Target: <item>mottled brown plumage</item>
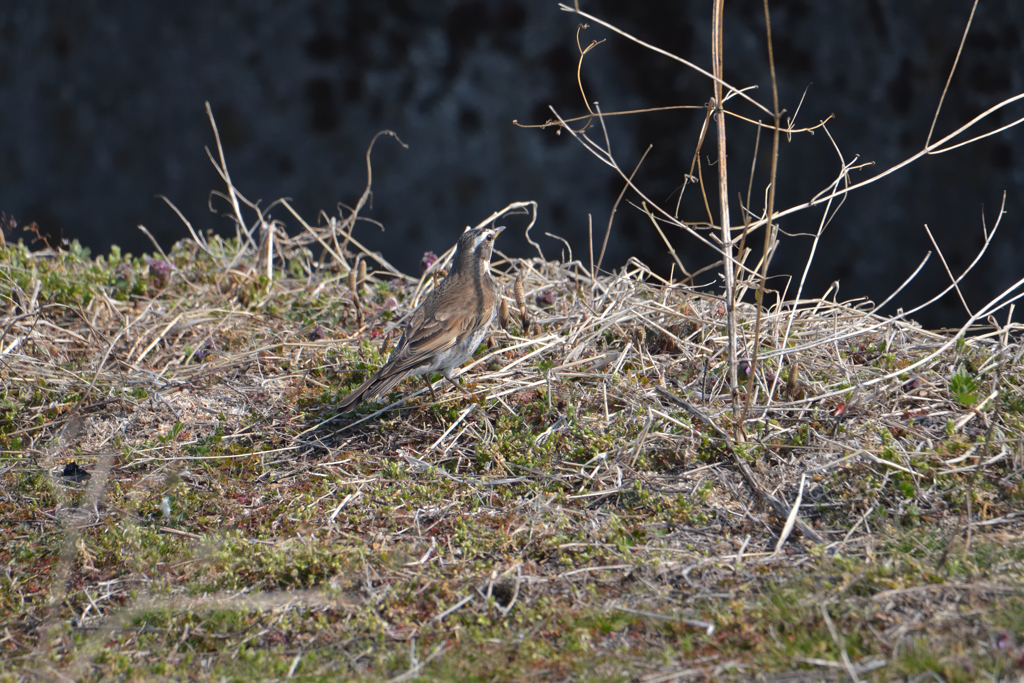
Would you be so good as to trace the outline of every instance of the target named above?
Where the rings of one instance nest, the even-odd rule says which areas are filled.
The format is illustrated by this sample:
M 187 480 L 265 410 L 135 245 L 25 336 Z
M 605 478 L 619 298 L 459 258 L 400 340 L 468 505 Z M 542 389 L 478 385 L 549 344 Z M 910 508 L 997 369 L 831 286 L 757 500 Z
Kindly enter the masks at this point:
M 342 401 L 338 412 L 347 412 L 362 402 L 386 394 L 405 378 L 439 371 L 451 382 L 451 372 L 471 357 L 482 341 L 496 313 L 497 287 L 489 272 L 490 261 L 494 240 L 504 227 L 475 229 L 464 232 L 458 241 L 449 274 L 427 297 L 407 320 L 401 338 L 386 364 Z

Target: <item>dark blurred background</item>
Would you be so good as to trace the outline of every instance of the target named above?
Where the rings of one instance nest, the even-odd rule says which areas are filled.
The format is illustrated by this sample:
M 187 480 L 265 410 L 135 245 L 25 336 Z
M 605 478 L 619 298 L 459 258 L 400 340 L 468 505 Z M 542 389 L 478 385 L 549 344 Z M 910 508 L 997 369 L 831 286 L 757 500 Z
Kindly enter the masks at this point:
M 131 253 L 153 250 L 136 226 L 144 224 L 165 248 L 186 234 L 180 220 L 155 195 L 166 194 L 198 229 L 234 234 L 223 201 L 208 209 L 209 191 L 223 189 L 203 149 L 214 144 L 203 102 L 213 105 L 234 182 L 251 200 L 290 197 L 307 220 L 356 201 L 365 184 L 364 152 L 375 132 L 392 128 L 410 148 L 382 138 L 375 149 L 372 216 L 386 231 L 366 223 L 357 234 L 402 270 L 416 273 L 422 252 L 448 248 L 462 228 L 519 199 L 540 202 L 538 236 L 547 256 L 557 258 L 565 247 L 542 233 L 563 235 L 586 264 L 588 213 L 599 241 L 623 182 L 567 135 L 512 125 L 546 121 L 551 104 L 565 117 L 585 112 L 576 79 L 578 17 L 560 10 L 553 0 L 262 1 L 4 0 L 0 11 L 0 210 L 24 225 L 33 221 L 53 239 L 76 238 L 100 254 L 115 242 Z M 863 179 L 921 150 L 971 8 L 970 0 L 815 2 L 772 2 L 773 31 L 782 107 L 793 113 L 807 88 L 797 124 L 811 125 L 834 113 L 828 128 L 845 161 L 875 162 L 852 177 Z M 839 299 L 887 296 L 931 249 L 923 225 L 930 225 L 954 272 L 964 268 L 982 244 L 982 222 L 992 228 L 1004 192 L 1008 192 L 1005 217 L 993 248 L 964 286 L 969 305 L 976 308 L 1023 275 L 1024 129 L 1017 128 L 951 153 L 926 158 L 848 197 L 817 250 L 805 294 L 816 297 L 840 279 Z M 936 130 L 940 137 L 1007 97 L 1024 91 L 1024 4 L 1017 0 L 982 1 Z M 606 38 L 583 62 L 583 86 L 604 111 L 707 102 L 712 88 L 706 78 L 593 25 L 580 35 L 582 45 Z M 612 150 L 630 170 L 649 144 L 654 148 L 636 177 L 650 198 L 674 208 L 704 118 L 699 108 L 609 119 Z M 710 1 L 669 3 L 581 0 L 580 7 L 660 47 L 710 69 Z M 762 6 L 756 0 L 729 0 L 725 25 L 726 76 L 735 86 L 759 85 L 753 96 L 770 104 Z M 820 132 L 782 143 L 778 188 L 780 209 L 807 200 L 836 177 L 841 161 L 827 135 Z M 646 217 L 624 204 L 616 215 L 605 267 L 618 267 L 634 254 L 667 274 L 672 260 Z M 746 192 L 754 139 L 752 128 L 732 119 L 729 129 L 732 195 Z M 920 304 L 949 281 L 934 254 L 928 267 L 887 312 Z M 772 272 L 799 277 L 812 242 L 785 238 Z M 929 327 L 957 324 L 967 316 L 957 298 L 949 296 L 914 317 Z M 696 270 L 715 258 L 688 235 L 671 233 L 687 269 Z M 534 255 L 520 232 L 525 223 L 511 218 L 499 248 L 512 256 Z M 823 212 L 815 208 L 780 221 L 787 233 L 814 232 Z M 691 186 L 682 199 L 681 216 L 707 221 L 700 194 Z M 753 204 L 762 208 L 769 138 L 763 136 Z M 1019 102 L 981 124 L 980 133 L 1024 116 Z M 710 140 L 701 158 L 713 164 L 716 154 Z M 736 102 L 733 109 L 756 118 L 754 109 Z M 296 223 L 280 208 L 272 216 Z

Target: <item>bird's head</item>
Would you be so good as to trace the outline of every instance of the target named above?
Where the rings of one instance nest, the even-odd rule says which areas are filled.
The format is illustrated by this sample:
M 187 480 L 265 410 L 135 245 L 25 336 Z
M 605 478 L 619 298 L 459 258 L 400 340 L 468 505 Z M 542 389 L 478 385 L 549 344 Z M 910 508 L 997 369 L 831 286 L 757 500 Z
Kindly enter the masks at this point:
M 454 267 L 459 269 L 475 264 L 481 264 L 486 268 L 490 261 L 495 238 L 504 230 L 504 226 L 494 227 L 487 227 L 471 229 L 463 233 L 458 242 L 453 261 Z

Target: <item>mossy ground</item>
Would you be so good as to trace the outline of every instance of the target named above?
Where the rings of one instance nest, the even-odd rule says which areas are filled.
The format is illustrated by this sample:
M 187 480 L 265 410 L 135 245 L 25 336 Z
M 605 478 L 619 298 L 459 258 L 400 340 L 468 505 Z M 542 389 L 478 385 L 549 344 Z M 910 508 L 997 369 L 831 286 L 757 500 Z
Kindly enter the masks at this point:
M 667 387 L 732 435 L 738 433 L 724 383 L 722 318 L 715 302 L 680 286 L 659 284 L 634 265 L 590 288 L 569 264 L 499 261 L 503 287 L 525 272 L 527 324 L 496 331 L 463 379 L 474 400 L 440 383 L 438 404 L 413 380 L 398 386 L 395 407 L 364 406 L 357 415 L 335 416 L 332 406 L 382 361 L 417 293 L 415 282 L 372 274 L 352 290 L 347 272 L 316 271 L 298 254 L 268 277 L 243 263 L 225 267 L 238 244 L 212 239 L 207 250 L 182 242 L 169 256 L 92 258 L 80 248 L 33 253 L 18 244 L 0 250 L 0 406 L 0 680 L 568 680 L 811 679 L 914 680 L 931 671 L 948 681 L 1019 677 L 1024 671 L 1021 384 L 1014 336 L 995 334 L 953 345 L 905 377 L 898 372 L 942 345 L 946 338 L 826 302 L 796 315 L 800 345 L 771 332 L 763 351 L 800 346 L 801 379 L 785 383 L 794 366 L 763 362 L 751 411 L 743 424 L 744 443 L 728 440 L 653 390 Z M 732 453 L 749 465 L 764 489 L 791 505 L 803 489 L 799 517 L 826 540 L 815 544 L 797 531 L 775 552 L 784 523 L 738 475 Z M 768 311 L 766 329 L 781 329 L 788 310 Z M 91 476 L 77 482 L 72 461 Z M 862 383 L 897 373 L 865 390 Z

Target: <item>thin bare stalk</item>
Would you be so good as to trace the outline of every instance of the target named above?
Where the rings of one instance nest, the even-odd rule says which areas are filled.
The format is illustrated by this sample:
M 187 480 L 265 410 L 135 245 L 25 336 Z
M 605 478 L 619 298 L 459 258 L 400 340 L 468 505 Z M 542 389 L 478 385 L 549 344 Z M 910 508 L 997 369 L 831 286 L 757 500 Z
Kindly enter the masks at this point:
M 768 57 L 772 87 L 774 118 L 773 142 L 766 217 L 767 223 L 764 233 L 764 249 L 761 264 L 760 281 L 757 299 L 753 348 L 751 352 L 750 371 L 747 381 L 747 393 L 744 405 L 744 421 L 754 396 L 754 390 L 760 340 L 768 266 L 774 249 L 772 244 L 773 240 L 772 220 L 776 192 L 780 131 L 780 110 L 772 41 L 771 27 L 768 0 L 764 0 L 764 8 Z
M 964 48 L 965 42 L 977 8 L 978 0 L 975 0 L 972 6 L 971 11 L 962 36 L 960 44 L 938 103 L 936 109 L 926 140 L 926 148 L 929 145 L 939 117 L 943 103 Z
M 741 407 L 737 401 L 738 393 L 735 305 L 735 272 L 729 210 L 725 120 L 722 82 L 723 70 L 723 22 L 724 0 L 715 0 L 713 14 L 712 33 L 712 65 L 715 80 L 713 106 L 717 132 L 718 164 L 718 181 L 723 262 L 724 263 L 726 320 L 728 340 L 728 348 L 729 384 L 734 415 L 737 419 L 736 431 L 738 439 L 742 436 Z

